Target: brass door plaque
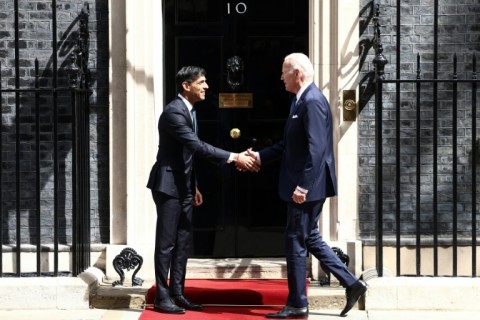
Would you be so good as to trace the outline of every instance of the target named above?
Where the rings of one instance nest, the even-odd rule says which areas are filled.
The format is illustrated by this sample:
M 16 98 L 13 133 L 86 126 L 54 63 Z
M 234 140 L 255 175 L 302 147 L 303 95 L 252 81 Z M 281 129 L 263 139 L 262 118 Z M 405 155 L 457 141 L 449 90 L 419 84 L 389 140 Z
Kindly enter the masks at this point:
M 219 107 L 222 108 L 252 108 L 253 106 L 253 94 L 251 93 L 219 93 Z

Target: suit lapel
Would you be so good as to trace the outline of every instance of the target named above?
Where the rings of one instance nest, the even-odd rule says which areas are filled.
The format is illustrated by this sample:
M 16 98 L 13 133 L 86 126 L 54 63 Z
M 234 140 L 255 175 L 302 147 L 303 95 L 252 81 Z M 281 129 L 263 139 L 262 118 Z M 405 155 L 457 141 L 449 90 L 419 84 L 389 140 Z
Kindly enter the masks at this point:
M 307 93 L 313 88 L 314 84 L 315 83 L 311 83 L 305 90 L 302 94 L 300 98 L 297 102 L 288 118 L 285 126 L 284 135 L 284 139 L 286 142 L 287 133 L 292 122 L 295 118 L 298 118 L 298 115 L 300 110 L 304 105 L 304 99 Z
M 304 99 L 307 93 L 311 90 L 314 85 L 312 82 L 305 90 L 302 94 L 300 98 L 298 100 L 290 115 L 291 118 L 293 116 L 291 115 L 296 115 L 299 108 L 301 106 L 304 104 Z
M 180 97 L 178 97 L 176 98 L 180 101 L 181 109 L 181 110 L 184 115 L 188 120 L 187 122 L 189 123 L 191 128 L 194 129 L 193 125 L 193 121 L 187 106 L 184 102 Z

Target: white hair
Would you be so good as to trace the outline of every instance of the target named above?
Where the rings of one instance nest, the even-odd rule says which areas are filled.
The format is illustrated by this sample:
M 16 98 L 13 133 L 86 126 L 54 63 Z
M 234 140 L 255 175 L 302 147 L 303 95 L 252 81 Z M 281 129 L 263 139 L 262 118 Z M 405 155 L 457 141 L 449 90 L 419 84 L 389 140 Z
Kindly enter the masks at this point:
M 305 54 L 301 53 L 291 53 L 285 57 L 284 61 L 289 63 L 291 65 L 292 71 L 295 70 L 300 70 L 307 80 L 312 80 L 314 75 L 314 70 L 313 65 L 310 60 Z

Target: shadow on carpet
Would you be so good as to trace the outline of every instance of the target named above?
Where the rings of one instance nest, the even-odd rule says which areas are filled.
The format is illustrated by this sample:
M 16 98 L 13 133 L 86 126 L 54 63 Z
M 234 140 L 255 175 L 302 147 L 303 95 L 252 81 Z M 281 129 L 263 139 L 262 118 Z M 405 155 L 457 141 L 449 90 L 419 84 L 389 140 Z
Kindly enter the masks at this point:
M 145 298 L 147 306 L 140 316 L 139 320 L 168 320 L 172 319 L 183 320 L 240 320 L 247 319 L 251 320 L 260 319 L 264 319 L 266 314 L 279 311 L 285 304 L 288 293 L 287 279 L 186 279 L 184 294 L 187 298 L 193 302 L 203 304 L 205 309 L 201 311 L 187 311 L 182 315 L 173 315 L 160 313 L 153 310 L 153 306 L 155 294 L 155 285 L 148 290 Z

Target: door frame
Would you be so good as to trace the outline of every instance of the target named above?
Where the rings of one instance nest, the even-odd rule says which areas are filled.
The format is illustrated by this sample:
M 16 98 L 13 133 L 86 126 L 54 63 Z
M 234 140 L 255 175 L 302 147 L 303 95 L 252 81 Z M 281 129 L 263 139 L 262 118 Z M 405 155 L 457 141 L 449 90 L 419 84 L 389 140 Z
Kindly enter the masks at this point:
M 149 168 L 155 157 L 158 140 L 156 132 L 156 122 L 163 106 L 163 42 L 161 37 L 163 33 L 162 2 L 157 0 L 109 0 L 110 77 L 110 132 L 109 143 L 111 152 L 110 163 L 110 244 L 126 244 L 138 248 L 145 247 L 145 252 L 152 252 L 151 243 L 154 236 L 155 206 L 145 185 Z M 334 140 L 337 165 L 338 196 L 324 205 L 320 229 L 326 241 L 341 239 L 340 247 L 350 256 L 352 269 L 357 274 L 361 269 L 361 245 L 358 251 L 357 230 L 358 203 L 356 181 L 357 173 L 357 123 L 342 122 L 340 103 L 341 91 L 348 89 L 358 90 L 359 66 L 359 19 L 360 1 L 353 2 L 349 0 L 327 1 L 309 0 L 309 12 L 310 55 L 316 69 L 315 81 L 329 99 L 334 119 Z M 354 244 L 353 248 L 346 251 L 347 244 Z M 149 277 L 145 268 L 144 276 Z M 146 258 L 145 266 L 149 264 Z

